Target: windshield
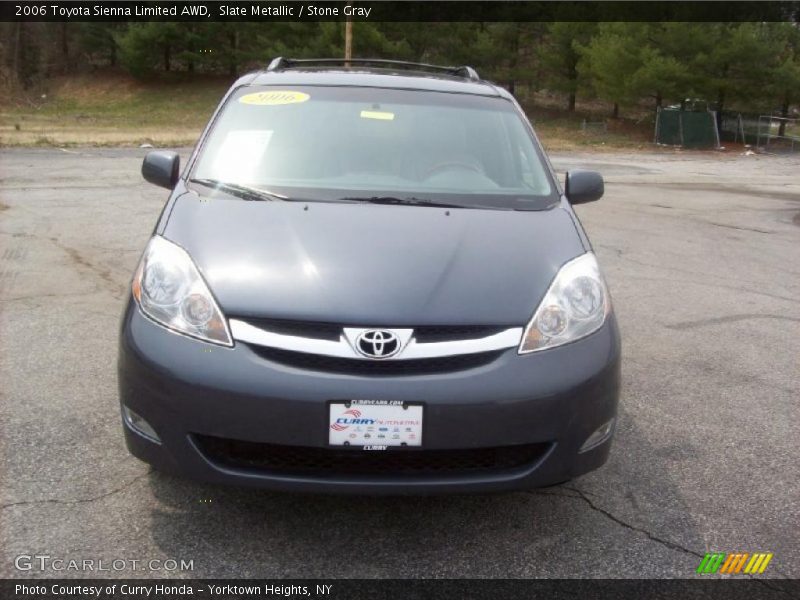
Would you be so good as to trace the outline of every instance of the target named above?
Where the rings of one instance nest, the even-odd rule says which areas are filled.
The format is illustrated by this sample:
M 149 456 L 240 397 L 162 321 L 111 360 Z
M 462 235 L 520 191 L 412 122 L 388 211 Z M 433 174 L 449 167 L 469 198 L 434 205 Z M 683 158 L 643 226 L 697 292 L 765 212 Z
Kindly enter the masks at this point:
M 348 202 L 369 201 L 529 210 L 548 208 L 557 202 L 547 171 L 525 124 L 512 103 L 503 98 L 413 90 L 355 87 L 307 86 L 258 87 L 238 89 L 223 108 L 202 148 L 191 178 L 205 181 L 261 189 L 293 199 Z

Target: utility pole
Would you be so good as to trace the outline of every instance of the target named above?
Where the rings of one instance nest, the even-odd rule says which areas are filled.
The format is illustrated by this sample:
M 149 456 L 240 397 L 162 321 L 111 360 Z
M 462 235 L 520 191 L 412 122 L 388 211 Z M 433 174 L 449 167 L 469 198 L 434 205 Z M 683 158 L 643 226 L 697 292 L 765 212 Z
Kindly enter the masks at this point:
M 352 57 L 352 18 L 348 15 L 345 22 L 345 61 L 349 61 Z M 346 66 L 349 66 L 349 62 L 346 62 Z M 350 4 L 348 1 L 348 7 Z

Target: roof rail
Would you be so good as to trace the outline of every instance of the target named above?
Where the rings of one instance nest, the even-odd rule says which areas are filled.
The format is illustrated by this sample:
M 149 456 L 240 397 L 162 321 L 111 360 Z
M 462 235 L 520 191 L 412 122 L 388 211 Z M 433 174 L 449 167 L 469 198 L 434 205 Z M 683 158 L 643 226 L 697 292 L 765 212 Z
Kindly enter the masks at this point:
M 287 66 L 288 60 L 282 57 L 275 57 L 269 64 L 266 71 L 274 71 L 283 69 Z
M 463 77 L 473 80 L 481 80 L 476 70 L 469 66 L 444 66 L 425 63 L 412 62 L 395 60 L 354 58 L 348 59 L 329 58 L 313 59 L 290 59 L 282 57 L 277 57 L 268 64 L 267 71 L 278 71 L 298 67 L 316 65 L 329 66 L 370 65 L 423 70 L 435 71 Z

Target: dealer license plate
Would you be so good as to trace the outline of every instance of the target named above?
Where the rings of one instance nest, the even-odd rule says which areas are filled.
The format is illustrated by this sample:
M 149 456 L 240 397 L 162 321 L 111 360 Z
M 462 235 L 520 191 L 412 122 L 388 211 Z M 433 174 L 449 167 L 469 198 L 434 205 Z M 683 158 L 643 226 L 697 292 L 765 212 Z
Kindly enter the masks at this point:
M 348 402 L 334 401 L 329 404 L 329 444 L 335 446 L 353 446 L 371 450 L 379 450 L 399 446 L 418 447 L 422 445 L 422 430 L 423 408 L 422 404 L 411 404 L 398 401 L 368 400 L 353 400 Z

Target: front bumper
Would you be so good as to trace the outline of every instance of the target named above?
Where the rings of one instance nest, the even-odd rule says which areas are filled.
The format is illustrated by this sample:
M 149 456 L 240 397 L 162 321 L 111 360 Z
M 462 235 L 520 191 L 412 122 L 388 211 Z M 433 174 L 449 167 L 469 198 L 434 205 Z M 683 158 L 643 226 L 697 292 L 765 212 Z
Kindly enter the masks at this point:
M 127 447 L 134 455 L 164 471 L 209 482 L 237 484 L 291 491 L 393 494 L 498 491 L 553 485 L 597 468 L 607 460 L 611 439 L 581 454 L 578 450 L 596 429 L 616 416 L 620 373 L 620 340 L 613 314 L 601 329 L 584 339 L 561 347 L 520 357 L 514 348 L 502 353 L 491 363 L 457 372 L 419 375 L 368 377 L 303 370 L 269 361 L 241 342 L 230 348 L 218 347 L 169 332 L 143 316 L 131 301 L 123 317 L 118 365 L 120 402 L 151 424 L 161 441 L 156 443 L 139 434 L 123 419 Z M 254 448 L 259 443 L 325 455 L 328 449 L 327 404 L 330 399 L 369 398 L 425 403 L 424 451 L 475 451 L 535 445 L 541 450 L 532 461 L 509 468 L 399 475 L 390 471 L 363 475 L 334 471 L 313 473 L 234 465 L 208 453 L 201 441 L 211 437 Z M 387 450 L 391 452 L 414 452 L 418 450 Z

